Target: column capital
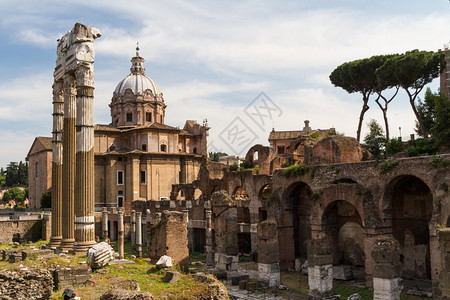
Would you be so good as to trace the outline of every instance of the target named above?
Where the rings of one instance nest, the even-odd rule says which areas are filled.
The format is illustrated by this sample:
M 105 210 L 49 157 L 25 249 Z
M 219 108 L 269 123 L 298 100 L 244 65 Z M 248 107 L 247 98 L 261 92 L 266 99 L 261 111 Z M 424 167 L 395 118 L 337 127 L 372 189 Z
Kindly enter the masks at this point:
M 53 89 L 53 103 L 63 103 L 64 101 L 64 95 L 63 82 L 61 81 L 55 81 L 52 87 Z
M 75 71 L 76 82 L 78 87 L 89 87 L 93 89 L 94 87 L 94 68 L 92 63 L 88 63 L 90 64 L 84 64 L 79 66 Z

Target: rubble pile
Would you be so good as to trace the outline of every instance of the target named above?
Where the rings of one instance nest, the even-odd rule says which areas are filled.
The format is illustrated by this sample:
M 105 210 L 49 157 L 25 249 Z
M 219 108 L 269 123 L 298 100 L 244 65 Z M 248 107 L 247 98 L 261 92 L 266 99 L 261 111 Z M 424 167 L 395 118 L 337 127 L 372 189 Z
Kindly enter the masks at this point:
M 0 297 L 3 299 L 15 299 L 19 300 L 24 299 L 48 299 L 52 296 L 53 286 L 53 279 L 50 272 L 44 269 L 30 270 L 25 268 L 18 272 L 7 271 L 5 270 L 0 271 Z

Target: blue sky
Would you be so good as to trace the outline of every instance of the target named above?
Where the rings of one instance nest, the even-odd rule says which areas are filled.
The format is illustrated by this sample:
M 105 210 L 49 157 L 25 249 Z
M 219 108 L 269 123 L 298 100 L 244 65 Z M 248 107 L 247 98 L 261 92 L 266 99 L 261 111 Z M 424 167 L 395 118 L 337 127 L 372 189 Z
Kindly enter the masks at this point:
M 56 56 L 56 40 L 78 22 L 101 29 L 102 37 L 95 41 L 95 123 L 110 123 L 109 104 L 114 89 L 118 82 L 129 74 L 130 59 L 135 53 L 136 41 L 140 42 L 141 54 L 146 60 L 147 75 L 155 81 L 164 94 L 167 124 L 182 127 L 188 118 L 201 121 L 207 117 L 211 130 L 210 139 L 213 150 L 221 150 L 233 154 L 245 154 L 245 144 L 232 145 L 226 134 L 236 118 L 252 133 L 251 142 L 267 144 L 268 133 L 274 126 L 276 130 L 294 130 L 303 128 L 303 120 L 310 119 L 312 129 L 333 127 L 349 136 L 355 136 L 361 101 L 358 94 L 350 95 L 330 83 L 328 77 L 335 67 L 344 62 L 379 54 L 400 53 L 414 49 L 437 51 L 450 41 L 450 2 L 446 0 L 372 1 L 358 0 L 278 1 L 33 1 L 7 1 L 0 2 L 0 58 L 0 166 L 4 167 L 11 161 L 24 160 L 35 136 L 50 136 L 52 128 L 52 77 Z M 398 137 L 401 126 L 403 137 L 413 133 L 414 117 L 404 92 L 400 92 L 388 110 L 391 134 Z M 280 109 L 262 124 L 258 124 L 246 112 L 253 101 L 262 91 Z M 372 117 L 382 122 L 381 110 L 372 102 L 366 116 L 366 122 Z M 429 86 L 435 91 L 438 87 L 438 79 Z

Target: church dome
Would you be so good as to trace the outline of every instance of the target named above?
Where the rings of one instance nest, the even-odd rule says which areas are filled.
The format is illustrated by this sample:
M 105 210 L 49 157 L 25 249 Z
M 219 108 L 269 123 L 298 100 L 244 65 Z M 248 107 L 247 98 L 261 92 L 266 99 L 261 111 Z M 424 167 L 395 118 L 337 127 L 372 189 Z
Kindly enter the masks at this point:
M 145 74 L 145 69 L 143 66 L 144 58 L 140 57 L 139 52 L 139 46 L 136 49 L 136 56 L 131 59 L 132 65 L 130 69 L 131 73 L 118 84 L 114 92 L 115 92 L 116 96 L 123 96 L 128 88 L 136 95 L 140 94 L 142 95 L 147 89 L 152 91 L 154 96 L 161 94 L 161 93 L 156 83 Z
M 157 95 L 161 93 L 158 87 L 154 81 L 144 74 L 130 74 L 119 83 L 116 88 L 114 92 L 118 95 L 124 95 L 126 90 L 129 89 L 135 94 L 141 94 L 148 89 L 152 91 L 153 95 Z

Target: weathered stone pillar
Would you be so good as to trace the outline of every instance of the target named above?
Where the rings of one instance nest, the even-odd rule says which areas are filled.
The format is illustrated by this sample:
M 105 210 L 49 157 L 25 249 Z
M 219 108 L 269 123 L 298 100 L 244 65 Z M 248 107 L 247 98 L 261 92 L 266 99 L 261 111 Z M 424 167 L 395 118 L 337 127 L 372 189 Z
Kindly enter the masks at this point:
M 123 213 L 121 209 L 118 212 L 118 245 L 119 259 L 124 259 L 124 224 Z
M 214 266 L 213 250 L 212 233 L 212 219 L 211 217 L 212 213 L 210 209 L 205 210 L 206 223 L 205 234 L 206 235 L 205 240 L 206 238 L 205 244 L 206 244 L 205 248 L 206 260 L 206 265 L 210 267 Z
M 147 209 L 146 212 L 146 230 L 145 235 L 146 239 L 145 241 L 147 248 L 149 247 L 150 243 L 150 238 L 149 236 L 152 224 L 151 221 L 151 213 L 150 209 Z
M 134 253 L 136 249 L 136 214 L 135 210 L 132 210 L 131 213 L 131 226 L 130 230 L 131 240 L 131 253 Z
M 267 283 L 271 287 L 280 286 L 280 275 L 279 258 L 278 235 L 278 230 L 276 222 L 267 221 L 263 221 L 258 224 L 257 233 L 258 231 L 258 279 Z
M 102 210 L 102 236 L 103 240 L 109 239 L 108 238 L 108 211 L 107 207 L 103 207 Z
M 233 271 L 237 270 L 238 266 L 238 254 L 239 252 L 237 230 L 238 232 L 237 223 L 237 210 L 228 194 L 224 191 L 214 192 L 212 196 L 212 206 L 216 216 L 214 219 L 215 241 L 215 248 L 216 250 L 214 255 L 215 267 L 220 270 Z
M 111 210 L 109 214 L 110 218 L 109 217 L 110 231 L 110 240 L 117 240 L 118 238 L 117 230 L 115 225 L 114 223 L 114 219 L 117 219 L 117 208 L 115 207 L 111 207 Z
M 74 228 L 75 214 L 74 210 L 75 184 L 75 172 L 76 162 L 75 158 L 76 142 L 75 124 L 76 118 L 76 91 L 75 78 L 71 75 L 66 74 L 64 77 L 64 126 L 63 149 L 63 158 L 62 181 L 63 185 L 62 196 L 63 200 L 62 205 L 62 240 L 59 247 L 62 251 L 66 251 L 72 249 L 75 240 L 74 237 Z
M 137 212 L 136 215 L 136 253 L 138 258 L 142 258 L 142 214 L 141 212 Z
M 402 270 L 402 266 L 400 262 L 400 247 L 399 242 L 390 236 L 384 236 L 377 239 L 373 247 L 371 254 L 375 263 L 374 267 L 373 276 L 374 300 L 399 300 L 403 286 L 401 276 Z
M 51 198 L 52 218 L 51 235 L 49 245 L 51 248 L 55 248 L 60 245 L 62 238 L 62 187 L 63 141 L 64 98 L 63 85 L 61 81 L 57 82 L 55 81 L 53 88 L 53 127 L 52 150 L 52 187 Z
M 324 234 L 322 236 L 312 239 L 308 245 L 307 249 L 308 257 L 308 267 L 309 299 L 319 300 L 326 299 L 340 299 L 334 296 L 333 287 L 333 276 L 332 251 L 329 240 Z
M 440 273 L 440 282 L 439 286 L 441 293 L 441 300 L 450 300 L 450 228 L 445 228 L 438 231 L 439 244 L 439 248 L 441 253 L 441 257 L 442 269 Z
M 164 210 L 162 214 L 159 226 L 152 226 L 150 234 L 153 238 L 150 242 L 150 246 L 147 250 L 147 254 L 151 258 L 152 263 L 156 263 L 163 254 L 172 257 L 177 262 L 184 271 L 188 272 L 189 258 L 189 251 L 187 245 L 187 215 L 181 212 Z
M 193 227 L 191 220 L 190 210 L 189 210 L 185 209 L 187 210 L 183 210 L 181 211 L 187 215 L 188 223 L 187 227 L 188 233 L 187 237 L 188 241 L 188 247 L 189 249 L 193 249 L 194 243 L 193 230 L 192 225 Z
M 77 253 L 85 253 L 89 247 L 95 244 L 95 222 L 94 218 L 95 200 L 94 171 L 94 131 L 93 104 L 94 80 L 93 61 L 87 62 L 76 70 L 77 93 L 76 140 L 76 168 L 75 221 L 75 241 L 73 250 Z M 93 52 L 92 43 L 85 43 L 87 47 L 91 46 L 91 52 Z M 94 53 L 89 56 L 93 59 Z

